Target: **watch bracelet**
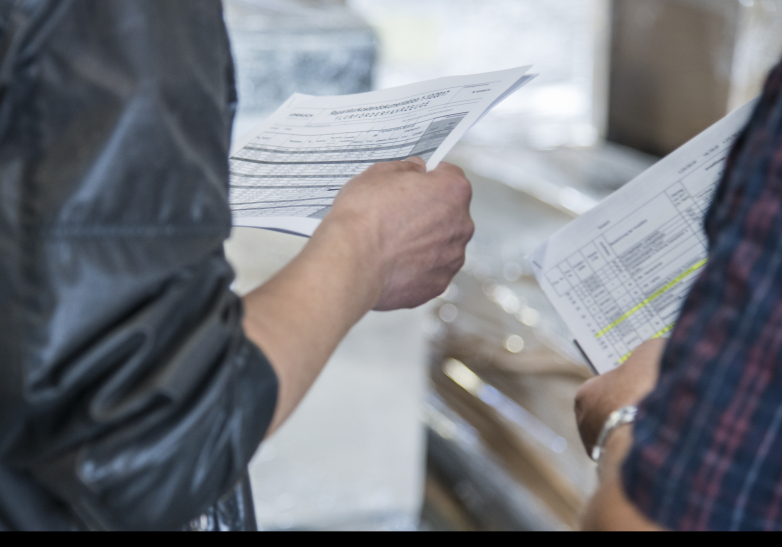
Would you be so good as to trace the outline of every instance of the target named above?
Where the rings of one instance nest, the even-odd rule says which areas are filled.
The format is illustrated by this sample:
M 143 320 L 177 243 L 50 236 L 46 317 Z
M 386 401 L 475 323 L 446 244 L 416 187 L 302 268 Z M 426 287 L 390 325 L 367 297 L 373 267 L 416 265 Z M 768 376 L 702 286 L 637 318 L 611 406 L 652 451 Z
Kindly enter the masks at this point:
M 638 410 L 636 406 L 625 406 L 611 413 L 605 423 L 592 450 L 590 455 L 594 462 L 598 462 L 610 435 L 615 429 L 623 425 L 634 423 L 637 415 Z

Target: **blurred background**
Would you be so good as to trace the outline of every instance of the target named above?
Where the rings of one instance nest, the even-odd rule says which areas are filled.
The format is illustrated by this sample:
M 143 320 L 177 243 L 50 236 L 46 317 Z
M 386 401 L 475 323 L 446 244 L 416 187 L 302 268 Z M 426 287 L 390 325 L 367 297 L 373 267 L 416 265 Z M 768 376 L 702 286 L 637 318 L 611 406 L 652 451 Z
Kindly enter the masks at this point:
M 540 77 L 498 107 L 467 135 L 447 159 L 465 169 L 474 186 L 473 216 L 478 227 L 466 265 L 445 294 L 422 309 L 370 315 L 354 328 L 292 419 L 260 449 L 250 467 L 259 528 L 266 530 L 563 530 L 576 529 L 579 515 L 596 483 L 595 469 L 580 444 L 572 411 L 574 392 L 591 375 L 533 278 L 524 257 L 557 230 L 704 129 L 760 93 L 767 72 L 782 54 L 782 0 L 223 0 L 235 57 L 240 98 L 235 136 L 252 129 L 294 92 L 323 95 L 356 93 L 450 75 L 477 73 L 531 64 Z M 293 258 L 306 243 L 302 238 L 258 230 L 236 229 L 225 250 L 237 271 L 236 291 L 243 294 L 257 287 Z

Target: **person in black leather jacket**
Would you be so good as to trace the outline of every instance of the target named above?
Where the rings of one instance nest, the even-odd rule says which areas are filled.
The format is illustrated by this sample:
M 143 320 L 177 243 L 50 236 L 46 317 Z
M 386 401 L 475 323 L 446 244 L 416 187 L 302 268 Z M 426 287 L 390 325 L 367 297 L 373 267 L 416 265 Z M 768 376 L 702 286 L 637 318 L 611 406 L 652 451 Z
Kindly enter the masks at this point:
M 229 140 L 236 99 L 231 55 L 218 0 L 0 0 L 0 391 L 0 529 L 179 529 L 203 514 L 207 521 L 232 512 L 236 522 L 219 522 L 212 527 L 252 528 L 252 512 L 239 487 L 258 444 L 290 415 L 349 328 L 369 309 L 387 310 L 418 305 L 440 293 L 463 263 L 465 246 L 474 231 L 469 215 L 470 187 L 460 170 L 446 164 L 429 174 L 419 159 L 374 166 L 343 188 L 332 211 L 300 256 L 274 278 L 242 301 L 229 290 L 233 275 L 221 249 L 232 225 L 227 199 Z

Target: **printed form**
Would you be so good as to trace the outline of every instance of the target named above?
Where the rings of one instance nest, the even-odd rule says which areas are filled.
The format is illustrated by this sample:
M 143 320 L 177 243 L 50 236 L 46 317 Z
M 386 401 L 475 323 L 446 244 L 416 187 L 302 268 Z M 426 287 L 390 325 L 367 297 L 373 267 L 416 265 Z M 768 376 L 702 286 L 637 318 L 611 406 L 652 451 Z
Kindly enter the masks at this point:
M 632 352 L 644 341 L 665 336 L 672 330 L 691 287 L 707 262 L 707 242 L 703 227 L 704 217 L 723 174 L 730 149 L 748 120 L 757 102 L 753 101 L 733 113 L 657 164 L 556 234 L 530 256 L 529 261 L 542 288 L 575 337 L 576 343 L 598 373 L 605 373 L 625 362 Z
M 267 228 L 310 236 L 328 212 L 338 192 L 346 182 L 375 163 L 406 159 L 412 156 L 425 158 L 429 170 L 434 169 L 465 133 L 496 105 L 535 77 L 527 74 L 529 66 L 505 71 L 469 76 L 444 78 L 387 90 L 347 96 L 317 97 L 295 94 L 266 121 L 235 144 L 230 161 L 230 201 L 234 226 Z

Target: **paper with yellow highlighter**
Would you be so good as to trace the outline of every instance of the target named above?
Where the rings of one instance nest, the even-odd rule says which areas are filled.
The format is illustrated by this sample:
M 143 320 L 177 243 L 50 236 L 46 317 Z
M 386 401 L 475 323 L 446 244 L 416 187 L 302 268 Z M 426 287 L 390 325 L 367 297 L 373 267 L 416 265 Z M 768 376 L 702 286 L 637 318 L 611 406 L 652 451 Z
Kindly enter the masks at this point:
M 703 220 L 722 177 L 730 150 L 750 116 L 755 105 L 754 101 L 737 110 L 673 153 L 557 233 L 528 258 L 540 285 L 573 334 L 580 349 L 597 373 L 605 373 L 622 364 L 640 344 L 647 340 L 668 335 L 674 327 L 685 298 L 707 262 L 707 240 L 703 228 Z

